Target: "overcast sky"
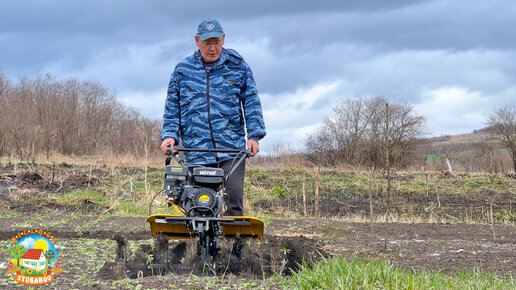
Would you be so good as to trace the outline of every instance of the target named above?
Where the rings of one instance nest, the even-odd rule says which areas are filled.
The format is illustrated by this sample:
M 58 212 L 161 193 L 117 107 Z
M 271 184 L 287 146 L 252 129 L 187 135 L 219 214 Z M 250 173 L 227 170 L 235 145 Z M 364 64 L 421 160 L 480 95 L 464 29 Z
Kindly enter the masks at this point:
M 251 67 L 260 93 L 268 135 L 261 143 L 263 149 L 268 150 L 277 144 L 303 145 L 306 134 L 319 126 L 324 118 L 331 115 L 332 107 L 347 99 L 371 96 L 384 96 L 390 100 L 411 103 L 418 113 L 427 118 L 429 136 L 470 132 L 484 126 L 485 116 L 503 105 L 516 104 L 516 1 L 415 1 L 387 0 L 365 1 L 319 1 L 307 0 L 285 1 L 179 1 L 159 0 L 90 1 L 49 0 L 45 1 L 1 0 L 0 5 L 0 68 L 11 79 L 38 73 L 51 73 L 60 79 L 74 78 L 101 82 L 115 93 L 121 101 L 140 110 L 147 117 L 161 119 L 169 77 L 177 62 L 195 51 L 194 35 L 198 24 L 205 18 L 216 18 L 222 25 L 226 34 L 225 47 L 238 50 Z

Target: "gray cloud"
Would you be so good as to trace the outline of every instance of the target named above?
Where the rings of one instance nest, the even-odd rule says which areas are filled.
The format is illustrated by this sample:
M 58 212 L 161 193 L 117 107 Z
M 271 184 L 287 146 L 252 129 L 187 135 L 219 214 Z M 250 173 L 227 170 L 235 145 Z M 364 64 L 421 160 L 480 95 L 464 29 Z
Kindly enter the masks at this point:
M 226 32 L 226 46 L 237 49 L 252 67 L 263 101 L 269 133 L 265 143 L 287 142 L 300 143 L 304 133 L 317 126 L 331 111 L 331 107 L 348 98 L 382 95 L 392 99 L 411 103 L 431 120 L 438 119 L 443 122 L 430 122 L 430 134 L 466 131 L 483 126 L 481 117 L 495 108 L 512 101 L 516 78 L 516 40 L 511 30 L 516 24 L 516 3 L 509 1 L 337 1 L 262 1 L 251 3 L 223 0 L 208 6 L 205 2 L 149 1 L 48 1 L 3 1 L 0 5 L 0 66 L 11 78 L 38 72 L 51 72 L 60 78 L 71 77 L 100 81 L 117 93 L 124 102 L 138 108 L 148 117 L 161 118 L 164 96 L 169 76 L 178 61 L 196 50 L 193 38 L 197 24 L 203 18 L 211 17 L 219 19 Z M 440 107 L 447 98 L 465 101 L 472 97 L 477 105 L 454 109 L 458 102 L 450 102 L 444 116 L 431 107 Z M 278 106 L 286 113 L 279 118 L 275 114 Z M 333 86 L 331 90 L 324 90 L 324 86 Z

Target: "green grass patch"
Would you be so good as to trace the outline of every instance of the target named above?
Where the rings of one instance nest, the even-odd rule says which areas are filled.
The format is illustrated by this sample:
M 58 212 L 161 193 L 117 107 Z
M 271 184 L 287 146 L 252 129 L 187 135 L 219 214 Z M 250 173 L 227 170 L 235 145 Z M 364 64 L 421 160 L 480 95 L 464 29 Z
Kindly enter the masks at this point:
M 3 212 L 0 214 L 0 218 L 16 218 L 21 216 L 21 214 L 20 212 L 16 212 L 12 210 L 10 210 L 6 212 Z
M 442 162 L 442 157 L 438 154 L 428 154 L 430 155 L 426 155 L 425 160 L 426 163 L 429 164 L 433 164 L 437 161 Z
M 255 216 L 260 219 L 264 222 L 264 226 L 266 229 L 268 225 L 270 221 L 270 220 L 274 218 L 275 217 L 269 214 L 259 214 Z
M 491 183 L 489 179 L 486 177 L 474 177 L 465 181 L 463 187 L 465 191 L 469 191 L 473 189 L 482 188 L 484 188 Z
M 100 193 L 96 191 L 92 190 L 84 189 L 79 189 L 65 194 L 56 196 L 54 201 L 58 204 L 67 206 L 74 205 L 80 205 L 85 203 L 92 202 L 101 207 L 110 206 L 110 199 L 104 196 Z
M 53 213 L 48 213 L 48 214 L 36 216 L 27 220 L 16 223 L 13 224 L 14 227 L 33 227 L 37 225 L 42 223 L 45 219 L 53 215 L 51 214 Z
M 116 213 L 123 215 L 130 216 L 147 216 L 149 212 L 148 211 L 148 206 L 143 206 L 137 204 L 137 203 L 125 201 L 124 202 L 120 202 L 116 209 Z
M 277 197 L 282 197 L 286 195 L 287 194 L 286 191 L 282 188 L 278 186 L 274 186 L 271 191 L 272 191 L 272 194 Z
M 516 223 L 516 212 L 510 212 L 504 209 L 503 210 L 493 213 L 493 218 L 498 221 L 500 221 L 504 223 Z
M 261 181 L 265 181 L 269 179 L 270 177 L 268 173 L 263 171 L 252 170 L 251 172 L 250 170 L 249 176 L 251 179 L 255 179 Z
M 96 219 L 88 221 L 88 222 L 76 227 L 75 230 L 79 231 L 78 234 L 79 237 L 83 236 L 82 235 L 82 230 L 101 222 L 113 216 L 113 214 L 109 213 L 107 213 L 100 216 Z
M 514 289 L 516 285 L 516 279 L 512 277 L 500 277 L 495 274 L 483 272 L 478 270 L 457 272 L 451 275 L 447 275 L 441 272 L 420 271 L 415 273 L 403 270 L 399 267 L 392 265 L 386 260 L 370 261 L 357 258 L 351 261 L 340 257 L 332 259 L 324 259 L 311 267 L 302 264 L 301 270 L 293 275 L 291 279 L 284 278 L 283 286 L 287 288 L 304 289 Z
M 80 217 L 81 215 L 78 213 L 74 214 L 73 214 L 64 218 L 63 219 L 52 222 L 46 224 L 45 227 L 52 227 L 57 226 L 68 223 L 69 222 Z

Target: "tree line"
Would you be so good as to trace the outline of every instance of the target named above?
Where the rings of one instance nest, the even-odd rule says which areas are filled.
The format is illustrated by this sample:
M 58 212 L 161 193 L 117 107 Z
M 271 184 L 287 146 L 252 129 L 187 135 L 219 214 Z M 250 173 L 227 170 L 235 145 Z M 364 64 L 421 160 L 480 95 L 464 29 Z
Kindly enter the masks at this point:
M 83 81 L 72 78 L 64 80 L 58 80 L 50 74 L 43 74 L 21 77 L 15 82 L 9 79 L 5 73 L 0 70 L 0 156 L 18 157 L 22 159 L 34 158 L 37 154 L 44 154 L 48 157 L 54 153 L 69 155 L 88 155 L 109 154 L 116 156 L 127 154 L 134 154 L 137 158 L 158 147 L 161 124 L 159 120 L 154 120 L 144 117 L 134 109 L 123 104 L 116 99 L 116 95 L 99 82 Z
M 0 70 L 0 156 L 17 157 L 25 161 L 43 153 L 47 158 L 52 154 L 96 156 L 100 154 L 117 157 L 129 154 L 139 158 L 160 148 L 161 121 L 143 117 L 140 113 L 117 100 L 116 95 L 99 82 L 83 81 L 72 78 L 60 81 L 48 73 L 22 77 L 16 81 L 10 80 L 4 72 Z M 486 125 L 491 137 L 471 144 L 445 144 L 430 148 L 423 137 L 425 130 L 425 118 L 418 115 L 411 104 L 395 102 L 382 97 L 364 97 L 344 101 L 333 108 L 333 115 L 326 118 L 319 129 L 308 135 L 305 144 L 307 154 L 300 158 L 319 165 L 331 167 L 342 166 L 377 168 L 395 167 L 404 168 L 423 162 L 421 156 L 440 155 L 450 160 L 462 170 L 498 172 L 497 168 L 503 168 L 502 160 L 509 159 L 516 170 L 516 106 L 504 106 L 487 116 Z M 276 155 L 282 155 L 279 149 Z
M 378 168 L 386 168 L 390 166 L 398 168 L 406 168 L 411 166 L 426 165 L 426 156 L 441 156 L 446 162 L 441 162 L 448 168 L 453 164 L 455 168 L 465 171 L 476 171 L 499 172 L 504 170 L 503 161 L 509 159 L 512 167 L 516 170 L 516 107 L 507 105 L 500 108 L 486 117 L 484 135 L 473 141 L 456 143 L 436 142 L 440 146 L 430 145 L 429 140 L 421 138 L 425 134 L 426 121 L 424 117 L 418 115 L 411 104 L 395 102 L 382 97 L 367 97 L 355 99 L 346 100 L 333 108 L 333 115 L 326 118 L 320 128 L 307 136 L 305 144 L 308 153 L 306 157 L 311 162 L 327 167 L 344 166 Z

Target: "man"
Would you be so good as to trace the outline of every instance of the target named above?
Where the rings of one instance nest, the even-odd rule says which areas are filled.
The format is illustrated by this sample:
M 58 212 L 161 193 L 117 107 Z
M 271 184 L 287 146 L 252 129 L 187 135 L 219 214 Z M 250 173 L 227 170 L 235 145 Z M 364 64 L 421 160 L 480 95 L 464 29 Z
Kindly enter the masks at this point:
M 166 154 L 168 145 L 175 146 L 182 140 L 183 147 L 209 149 L 242 149 L 249 148 L 253 157 L 259 152 L 259 142 L 266 134 L 261 105 L 252 72 L 242 57 L 235 50 L 223 48 L 225 35 L 219 21 L 208 19 L 199 23 L 195 40 L 198 50 L 192 55 L 178 63 L 170 79 L 163 120 L 162 144 L 161 149 Z M 243 216 L 243 188 L 245 165 L 243 161 L 225 184 L 227 196 L 225 202 L 227 209 L 224 216 Z M 225 173 L 229 173 L 236 154 L 190 152 L 185 154 L 188 163 L 223 168 Z

